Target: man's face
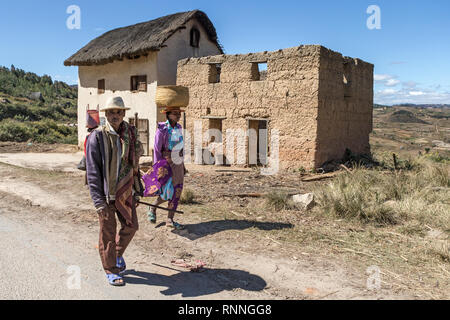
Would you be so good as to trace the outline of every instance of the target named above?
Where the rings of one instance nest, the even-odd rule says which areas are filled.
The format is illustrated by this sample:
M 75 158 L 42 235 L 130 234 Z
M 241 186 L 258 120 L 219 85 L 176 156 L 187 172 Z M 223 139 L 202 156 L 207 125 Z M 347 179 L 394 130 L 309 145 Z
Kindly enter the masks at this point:
M 110 109 L 112 110 L 107 110 L 105 114 L 106 117 L 108 122 L 114 127 L 118 127 L 122 122 L 125 115 L 125 110 L 117 109 Z

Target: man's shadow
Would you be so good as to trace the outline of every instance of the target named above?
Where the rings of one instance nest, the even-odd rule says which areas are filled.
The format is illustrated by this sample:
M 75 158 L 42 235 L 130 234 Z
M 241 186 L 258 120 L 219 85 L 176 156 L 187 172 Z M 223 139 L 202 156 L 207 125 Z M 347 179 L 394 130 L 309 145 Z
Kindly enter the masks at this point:
M 266 282 L 260 277 L 243 270 L 225 269 L 210 269 L 206 268 L 203 272 L 180 271 L 169 267 L 165 267 L 180 272 L 169 276 L 141 271 L 137 271 L 133 269 L 127 270 L 123 273 L 124 280 L 128 284 L 137 284 L 166 287 L 168 288 L 160 292 L 168 296 L 180 294 L 184 297 L 197 297 L 221 292 L 227 290 L 229 291 L 238 288 L 249 291 L 261 291 L 267 286 Z
M 213 220 L 215 221 L 210 221 L 193 224 L 185 224 L 185 229 L 180 231 L 181 230 L 173 230 L 172 232 L 189 239 L 194 240 L 223 231 L 228 230 L 242 230 L 250 228 L 256 228 L 262 230 L 279 230 L 287 228 L 293 228 L 293 224 L 289 223 L 267 222 L 263 222 L 247 220 Z

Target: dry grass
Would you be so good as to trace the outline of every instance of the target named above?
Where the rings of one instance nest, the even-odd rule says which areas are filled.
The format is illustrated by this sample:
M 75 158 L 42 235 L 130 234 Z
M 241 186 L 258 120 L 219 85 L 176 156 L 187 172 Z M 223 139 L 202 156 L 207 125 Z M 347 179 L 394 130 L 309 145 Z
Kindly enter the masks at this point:
M 183 204 L 191 204 L 195 203 L 195 196 L 194 192 L 190 189 L 186 188 L 184 188 L 181 195 L 180 199 L 180 203 Z
M 292 199 L 292 196 L 284 192 L 276 192 L 265 195 L 265 202 L 266 208 L 271 209 L 273 209 L 277 211 L 286 210 L 293 210 L 298 209 L 298 208 Z
M 350 173 L 344 172 L 338 176 L 326 186 L 315 190 L 318 199 L 319 207 L 322 213 L 348 219 L 355 219 L 365 223 L 372 223 L 378 225 L 392 225 L 409 221 L 414 221 L 436 227 L 450 226 L 450 206 L 448 200 L 450 196 L 450 180 L 449 165 L 430 161 L 424 157 L 416 159 L 408 165 L 410 170 L 389 171 L 373 170 L 358 168 Z

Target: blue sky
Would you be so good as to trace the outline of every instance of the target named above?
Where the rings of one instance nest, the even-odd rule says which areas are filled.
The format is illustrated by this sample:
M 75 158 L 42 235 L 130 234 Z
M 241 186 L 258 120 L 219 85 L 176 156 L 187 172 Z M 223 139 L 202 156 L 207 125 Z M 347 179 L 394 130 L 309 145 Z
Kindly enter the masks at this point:
M 411 0 L 372 0 L 273 1 L 234 1 L 197 1 L 189 0 L 155 1 L 75 0 L 41 1 L 19 0 L 15 1 L 2 1 L 0 5 L 0 65 L 8 67 L 12 64 L 22 69 L 42 75 L 49 74 L 52 78 L 74 84 L 77 80 L 77 67 L 64 67 L 63 61 L 92 39 L 111 29 L 149 20 L 172 13 L 197 9 L 204 11 L 215 25 L 221 43 L 228 54 L 253 52 L 291 47 L 303 44 L 319 44 L 348 56 L 360 58 L 375 65 L 375 76 L 374 97 L 375 103 L 390 104 L 403 102 L 418 103 L 450 103 L 450 21 L 448 17 L 450 10 L 450 0 L 415 1 Z M 70 5 L 78 5 L 81 10 L 81 29 L 69 30 L 65 24 L 70 14 L 65 12 Z M 378 5 L 381 13 L 381 29 L 368 29 L 366 22 L 371 15 L 365 12 L 370 5 Z

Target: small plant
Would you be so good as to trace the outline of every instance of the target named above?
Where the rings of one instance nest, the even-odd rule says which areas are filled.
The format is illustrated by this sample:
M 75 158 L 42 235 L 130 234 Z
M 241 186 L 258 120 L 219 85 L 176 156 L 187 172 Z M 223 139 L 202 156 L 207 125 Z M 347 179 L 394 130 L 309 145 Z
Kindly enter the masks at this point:
M 450 244 L 447 240 L 447 242 L 442 242 L 440 241 L 433 244 L 432 243 L 432 248 L 430 249 L 431 253 L 439 257 L 442 261 L 446 262 L 450 262 Z
M 446 156 L 442 155 L 437 152 L 432 152 L 434 153 L 427 153 L 425 156 L 425 158 L 432 160 L 433 162 L 442 163 L 447 164 L 445 163 L 450 163 L 450 158 Z
M 298 171 L 296 172 L 303 173 L 301 174 L 306 173 L 306 169 L 302 166 L 296 170 Z
M 180 199 L 180 203 L 183 204 L 191 204 L 195 203 L 194 198 L 195 200 L 195 195 L 193 191 L 190 189 L 186 189 L 188 188 L 184 189 L 183 190 Z
M 297 208 L 296 205 L 292 199 L 292 197 L 288 194 L 284 192 L 274 192 L 276 193 L 271 193 L 266 195 L 265 197 L 266 205 L 269 209 L 274 209 L 278 211 L 283 210 L 293 210 Z

